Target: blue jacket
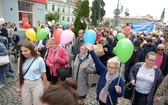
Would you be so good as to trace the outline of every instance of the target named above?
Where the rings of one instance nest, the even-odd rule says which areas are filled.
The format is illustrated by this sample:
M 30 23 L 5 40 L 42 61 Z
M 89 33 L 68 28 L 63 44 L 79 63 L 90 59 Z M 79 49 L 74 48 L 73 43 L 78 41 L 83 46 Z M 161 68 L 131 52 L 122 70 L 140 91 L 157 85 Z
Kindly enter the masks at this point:
M 95 51 L 90 51 L 90 53 L 95 64 L 97 72 L 96 70 L 96 72 L 99 76 L 100 74 L 100 76 L 97 89 L 96 94 L 97 92 L 97 100 L 99 100 L 99 96 L 100 92 L 105 85 L 106 84 L 106 80 L 105 76 L 106 78 L 107 69 L 101 62 L 97 56 L 94 52 Z M 111 82 L 108 88 L 109 93 L 111 97 L 113 104 L 114 105 L 118 104 L 117 103 L 117 99 L 118 97 L 122 97 L 124 93 L 124 84 L 125 86 L 123 79 L 120 77 L 118 77 L 112 82 Z M 122 92 L 121 93 L 117 93 L 115 89 L 116 84 L 117 85 L 119 78 L 120 78 L 119 85 L 122 89 Z M 106 104 L 107 105 L 111 105 L 109 97 L 107 97 Z

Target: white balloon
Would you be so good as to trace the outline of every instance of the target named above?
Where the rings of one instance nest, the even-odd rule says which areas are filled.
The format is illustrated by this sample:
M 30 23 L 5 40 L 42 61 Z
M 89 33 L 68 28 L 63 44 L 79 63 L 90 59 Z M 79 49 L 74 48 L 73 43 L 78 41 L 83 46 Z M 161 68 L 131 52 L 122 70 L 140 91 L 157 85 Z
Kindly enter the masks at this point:
M 52 26 L 52 25 L 51 21 L 48 21 L 48 25 L 51 26 Z
M 5 20 L 2 18 L 0 18 L 0 23 L 3 24 L 5 23 Z

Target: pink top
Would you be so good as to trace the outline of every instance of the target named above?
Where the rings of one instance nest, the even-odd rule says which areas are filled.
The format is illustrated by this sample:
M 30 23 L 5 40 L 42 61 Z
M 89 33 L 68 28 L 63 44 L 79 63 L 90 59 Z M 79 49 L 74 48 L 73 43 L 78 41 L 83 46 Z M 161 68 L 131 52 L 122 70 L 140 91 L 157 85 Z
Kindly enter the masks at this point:
M 100 90 L 99 99 L 104 103 L 106 103 L 107 98 L 107 94 L 108 93 L 104 94 L 104 88 L 102 88 L 101 92 Z
M 161 65 L 163 60 L 163 55 L 158 54 L 157 57 L 155 64 L 159 69 Z
M 57 48 L 53 50 L 54 49 L 49 49 L 48 55 L 46 59 L 46 64 L 49 66 L 49 64 L 53 64 L 55 66 L 51 67 L 48 68 L 50 68 L 50 74 L 55 75 L 53 76 L 57 76 L 56 68 L 57 69 L 62 67 L 66 67 L 67 63 L 68 65 L 69 59 L 68 54 L 66 50 L 67 49 L 65 49 L 61 47 L 59 48 Z M 56 60 L 56 54 L 58 56 L 58 60 Z

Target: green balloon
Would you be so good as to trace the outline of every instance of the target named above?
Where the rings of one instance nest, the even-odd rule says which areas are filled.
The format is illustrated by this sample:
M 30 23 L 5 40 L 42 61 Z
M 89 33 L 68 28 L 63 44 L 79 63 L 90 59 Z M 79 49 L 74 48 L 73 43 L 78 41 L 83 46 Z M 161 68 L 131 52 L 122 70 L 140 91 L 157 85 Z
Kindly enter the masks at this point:
M 116 46 L 116 52 L 118 57 L 120 61 L 120 62 L 124 63 L 128 61 L 132 55 L 134 46 L 133 46 L 132 42 L 128 39 L 123 39 L 119 40 L 119 41 Z
M 37 40 L 42 40 L 47 37 L 48 33 L 46 29 L 39 29 L 37 32 Z
M 118 41 L 126 37 L 125 36 L 123 33 L 118 33 L 117 35 L 117 39 Z
M 112 52 L 116 55 L 117 55 L 116 48 L 117 47 L 114 47 Z

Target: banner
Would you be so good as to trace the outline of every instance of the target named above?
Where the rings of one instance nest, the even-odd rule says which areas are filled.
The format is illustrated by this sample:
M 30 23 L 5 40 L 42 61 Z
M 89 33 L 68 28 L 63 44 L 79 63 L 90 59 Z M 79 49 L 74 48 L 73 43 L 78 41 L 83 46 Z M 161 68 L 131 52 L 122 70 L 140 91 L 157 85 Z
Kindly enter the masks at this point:
M 154 24 L 156 23 L 153 22 L 133 22 L 131 25 L 131 30 L 134 32 L 152 32 L 154 28 Z
M 28 13 L 26 13 L 22 12 L 22 22 L 29 22 L 28 15 Z
M 32 0 L 30 1 L 41 3 L 46 4 L 46 0 Z

